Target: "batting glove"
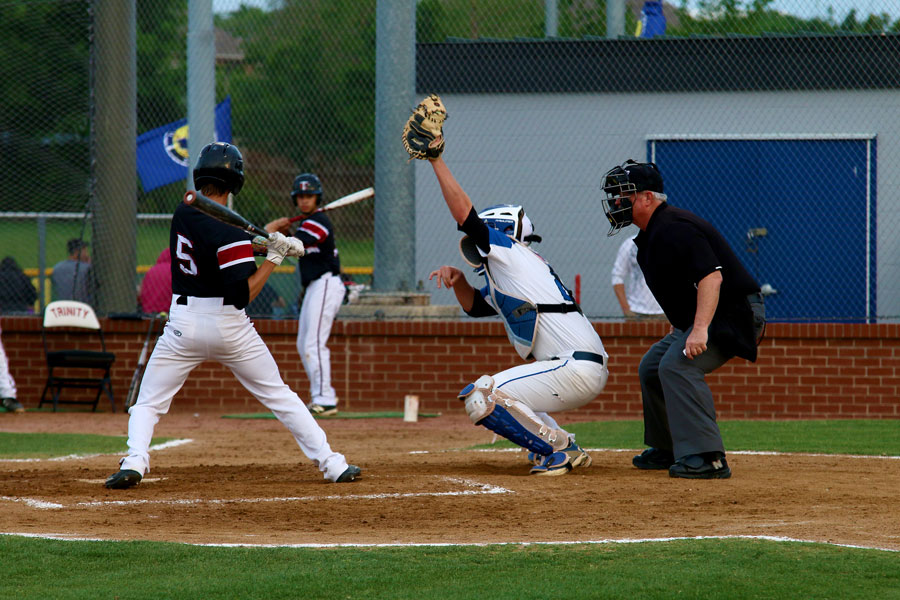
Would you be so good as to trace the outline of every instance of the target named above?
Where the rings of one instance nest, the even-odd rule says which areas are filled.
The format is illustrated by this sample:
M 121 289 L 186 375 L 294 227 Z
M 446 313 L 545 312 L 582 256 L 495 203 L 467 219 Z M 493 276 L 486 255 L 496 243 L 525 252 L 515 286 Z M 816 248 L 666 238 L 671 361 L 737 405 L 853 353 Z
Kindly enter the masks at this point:
M 278 266 L 281 264 L 291 247 L 287 238 L 282 234 L 278 232 L 274 232 L 269 235 L 267 247 L 267 253 L 266 260 Z
M 305 255 L 305 249 L 304 245 L 301 240 L 294 237 L 289 237 L 287 241 L 290 247 L 288 251 L 286 252 L 286 256 L 293 257 L 301 257 Z

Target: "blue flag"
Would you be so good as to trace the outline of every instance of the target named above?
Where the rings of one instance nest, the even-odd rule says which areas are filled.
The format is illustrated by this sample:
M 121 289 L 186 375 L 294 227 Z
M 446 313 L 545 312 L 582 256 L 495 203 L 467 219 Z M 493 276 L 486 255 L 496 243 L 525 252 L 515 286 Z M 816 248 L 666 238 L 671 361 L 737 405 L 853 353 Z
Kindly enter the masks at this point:
M 188 173 L 188 127 L 186 118 L 157 128 L 139 135 L 137 139 L 137 169 L 144 191 L 148 192 L 156 188 L 178 181 L 187 179 Z M 231 101 L 229 96 L 215 107 L 215 140 L 231 143 L 232 139 L 231 118 Z
M 663 6 L 661 0 L 646 0 L 643 6 L 641 20 L 638 25 L 634 36 L 644 38 L 651 38 L 658 35 L 664 35 L 666 30 L 666 22 L 663 10 Z

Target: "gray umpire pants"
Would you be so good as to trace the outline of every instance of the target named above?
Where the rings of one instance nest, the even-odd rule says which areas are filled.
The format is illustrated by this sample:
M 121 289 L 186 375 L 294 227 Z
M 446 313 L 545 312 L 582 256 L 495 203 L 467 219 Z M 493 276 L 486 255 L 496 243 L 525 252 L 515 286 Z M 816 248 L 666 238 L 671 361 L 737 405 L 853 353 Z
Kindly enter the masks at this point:
M 639 368 L 644 418 L 644 443 L 651 447 L 672 451 L 676 459 L 689 455 L 715 451 L 724 452 L 724 446 L 717 423 L 712 393 L 705 380 L 705 376 L 732 358 L 721 353 L 715 344 L 709 343 L 705 352 L 691 360 L 684 356 L 685 341 L 691 330 L 684 331 L 676 329 L 649 349 L 642 359 Z

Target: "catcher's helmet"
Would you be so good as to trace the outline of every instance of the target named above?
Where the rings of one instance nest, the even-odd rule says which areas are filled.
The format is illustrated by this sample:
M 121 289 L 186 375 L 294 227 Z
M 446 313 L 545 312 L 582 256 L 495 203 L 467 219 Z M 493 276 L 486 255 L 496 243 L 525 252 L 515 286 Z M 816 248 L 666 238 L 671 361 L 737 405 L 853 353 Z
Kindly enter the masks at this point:
M 236 195 L 241 191 L 244 182 L 243 163 L 242 154 L 236 146 L 222 142 L 215 142 L 205 146 L 201 151 L 193 172 L 194 187 L 199 190 L 206 184 L 213 183 Z
M 523 243 L 540 242 L 542 238 L 534 234 L 534 228 L 532 222 L 526 214 L 523 207 L 519 205 L 503 204 L 497 204 L 489 207 L 478 213 L 478 217 L 487 225 Z
M 607 193 L 607 198 L 603 205 L 604 211 L 611 226 L 607 236 L 613 236 L 620 230 L 633 222 L 631 195 L 647 190 L 663 194 L 663 181 L 657 166 L 653 163 L 639 163 L 630 158 L 624 163 L 608 171 L 604 177 L 603 189 Z
M 297 176 L 294 181 L 291 192 L 292 201 L 295 201 L 296 197 L 301 194 L 308 195 L 317 195 L 317 205 L 322 205 L 323 194 L 322 185 L 318 176 L 312 173 L 304 173 Z

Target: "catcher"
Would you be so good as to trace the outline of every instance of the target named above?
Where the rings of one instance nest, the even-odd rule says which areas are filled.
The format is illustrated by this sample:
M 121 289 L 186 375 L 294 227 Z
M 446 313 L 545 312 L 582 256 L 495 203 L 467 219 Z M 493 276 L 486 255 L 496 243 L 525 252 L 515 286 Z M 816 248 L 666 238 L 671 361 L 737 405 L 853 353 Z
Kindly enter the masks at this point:
M 540 240 L 522 206 L 499 204 L 476 213 L 472 203 L 441 157 L 444 147 L 442 127 L 447 114 L 439 96 L 431 95 L 418 105 L 403 130 L 403 144 L 411 158 L 428 160 L 439 182 L 444 199 L 459 229 L 467 235 L 459 242 L 463 258 L 485 281 L 480 290 L 473 287 L 458 268 L 445 265 L 431 272 L 429 279 L 436 279 L 437 287 L 452 288 L 461 307 L 471 317 L 501 316 L 509 338 L 521 358 L 532 361 L 492 375 L 482 375 L 458 394 L 471 421 L 492 431 L 529 451 L 530 474 L 549 476 L 568 474 L 573 468 L 591 466 L 592 459 L 575 441 L 575 436 L 561 428 L 550 414 L 581 407 L 595 398 L 604 389 L 608 376 L 608 357 L 599 336 L 549 264 L 529 248 L 529 244 Z

